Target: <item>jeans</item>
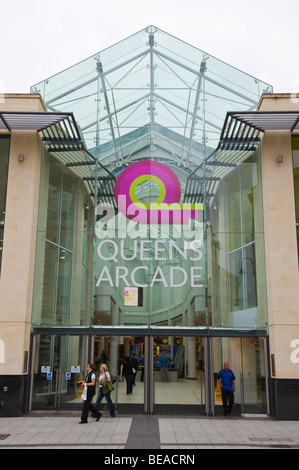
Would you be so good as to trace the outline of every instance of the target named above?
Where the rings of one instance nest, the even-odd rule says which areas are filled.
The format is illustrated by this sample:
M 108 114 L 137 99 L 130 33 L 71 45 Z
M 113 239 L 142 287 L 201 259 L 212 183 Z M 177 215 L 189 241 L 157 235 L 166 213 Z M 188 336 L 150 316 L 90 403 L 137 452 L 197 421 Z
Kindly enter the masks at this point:
M 131 375 L 127 375 L 125 376 L 127 385 L 127 395 L 132 394 L 133 388 L 134 375 L 133 374 Z
M 111 392 L 104 394 L 102 390 L 102 387 L 100 387 L 95 405 L 95 409 L 98 410 L 99 410 L 101 401 L 103 401 L 102 400 L 104 396 L 109 407 L 111 417 L 115 417 L 115 411 L 113 403 L 110 396 Z
M 160 373 L 162 382 L 169 381 L 168 372 L 168 368 L 166 367 L 161 367 L 160 365 Z

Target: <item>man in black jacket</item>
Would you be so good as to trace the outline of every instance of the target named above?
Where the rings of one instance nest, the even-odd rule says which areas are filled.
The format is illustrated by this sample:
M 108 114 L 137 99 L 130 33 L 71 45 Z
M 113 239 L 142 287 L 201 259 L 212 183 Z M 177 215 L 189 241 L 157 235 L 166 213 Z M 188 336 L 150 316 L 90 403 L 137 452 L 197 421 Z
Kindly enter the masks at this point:
M 95 394 L 95 382 L 96 378 L 94 372 L 93 373 L 94 368 L 93 364 L 88 364 L 87 368 L 87 372 L 88 372 L 85 379 L 85 382 L 80 382 L 85 386 L 86 384 L 87 389 L 87 393 L 86 400 L 83 401 L 83 406 L 82 411 L 81 420 L 78 424 L 85 424 L 89 421 L 87 421 L 88 417 L 88 412 L 91 411 L 96 417 L 96 422 L 97 420 L 98 422 L 102 415 L 99 411 L 96 410 L 94 406 L 91 402 L 93 397 Z
M 132 368 L 134 369 L 133 372 L 133 385 L 136 385 L 135 382 L 138 368 L 139 362 L 137 358 L 135 353 L 133 353 L 131 359 Z

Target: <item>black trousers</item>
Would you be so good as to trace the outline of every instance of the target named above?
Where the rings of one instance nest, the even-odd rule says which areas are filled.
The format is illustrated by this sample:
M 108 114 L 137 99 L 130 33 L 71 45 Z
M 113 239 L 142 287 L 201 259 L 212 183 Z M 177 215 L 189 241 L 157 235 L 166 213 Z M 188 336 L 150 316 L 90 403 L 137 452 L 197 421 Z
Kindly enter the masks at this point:
M 94 394 L 87 393 L 87 400 L 84 401 L 83 404 L 81 419 L 82 422 L 87 422 L 89 410 L 90 411 L 97 417 L 100 417 L 101 415 L 101 414 L 94 406 L 91 402 L 92 398 L 93 398 Z
M 233 391 L 223 389 L 222 387 L 221 389 L 222 398 L 223 406 L 223 410 L 225 414 L 228 413 L 230 413 L 234 403 L 234 395 Z

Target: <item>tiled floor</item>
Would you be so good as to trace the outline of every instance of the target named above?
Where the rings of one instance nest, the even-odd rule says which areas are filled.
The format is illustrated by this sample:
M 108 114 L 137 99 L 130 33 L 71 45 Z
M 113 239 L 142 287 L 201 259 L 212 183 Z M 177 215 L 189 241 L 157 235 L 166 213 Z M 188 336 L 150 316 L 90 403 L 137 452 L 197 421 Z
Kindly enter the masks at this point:
M 0 449 L 11 448 L 73 448 L 88 448 L 105 449 L 109 452 L 113 449 L 171 449 L 184 451 L 188 449 L 223 448 L 299 448 L 299 422 L 287 421 L 278 421 L 270 419 L 201 418 L 158 418 L 153 416 L 120 417 L 112 418 L 105 414 L 98 423 L 92 419 L 85 425 L 79 425 L 79 416 L 27 416 L 16 418 L 0 418 L 0 440 Z
M 17 418 L 0 418 L 0 448 L 80 448 L 117 449 L 169 449 L 178 450 L 212 448 L 254 448 L 258 447 L 269 448 L 299 448 L 299 422 L 287 421 L 278 421 L 270 419 L 246 419 L 235 416 L 226 418 L 222 417 L 186 416 L 167 417 L 162 415 L 144 416 L 143 414 L 131 416 L 121 415 L 120 410 L 116 418 L 110 418 L 108 410 L 103 412 L 103 416 L 98 423 L 90 417 L 87 425 L 79 425 L 80 417 L 80 411 L 67 414 L 62 413 L 48 416 L 30 414 Z M 163 405 L 202 405 L 205 401 L 203 380 L 194 380 L 177 379 L 173 376 L 171 382 L 165 383 L 155 380 L 155 403 L 163 409 Z M 137 380 L 132 395 L 126 396 L 126 382 L 118 382 L 118 388 L 112 393 L 113 401 L 125 404 L 144 404 L 144 384 L 137 375 Z M 78 400 L 81 406 L 82 402 Z
M 89 418 L 89 423 L 85 425 L 79 425 L 80 416 L 52 416 L 50 417 L 34 417 L 30 418 L 26 417 L 14 418 L 0 418 L 1 433 L 4 432 L 11 435 L 0 443 L 1 447 L 15 447 L 19 446 L 24 448 L 37 447 L 80 447 L 100 446 L 105 448 L 107 446 L 117 448 L 124 448 L 128 435 L 131 426 L 132 418 L 112 419 L 108 417 L 102 419 L 98 422 Z
M 155 381 L 155 404 L 171 404 L 200 405 L 205 403 L 204 385 L 203 381 L 197 380 L 176 379 L 176 378 L 168 382 Z M 144 404 L 144 383 L 140 381 L 140 376 L 137 375 L 136 387 L 134 385 L 132 395 L 126 396 L 126 382 L 124 381 L 118 383 L 117 397 L 117 403 L 121 403 Z M 112 398 L 116 399 L 116 392 L 113 392 Z

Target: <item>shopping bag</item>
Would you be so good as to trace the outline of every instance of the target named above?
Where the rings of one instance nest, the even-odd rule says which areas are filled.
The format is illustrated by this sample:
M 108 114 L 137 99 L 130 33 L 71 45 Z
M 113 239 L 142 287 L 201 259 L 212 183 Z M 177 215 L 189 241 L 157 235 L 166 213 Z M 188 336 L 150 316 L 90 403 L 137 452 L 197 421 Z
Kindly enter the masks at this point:
M 84 384 L 84 388 L 81 396 L 81 400 L 86 401 L 87 397 L 87 386 L 88 385 Z

